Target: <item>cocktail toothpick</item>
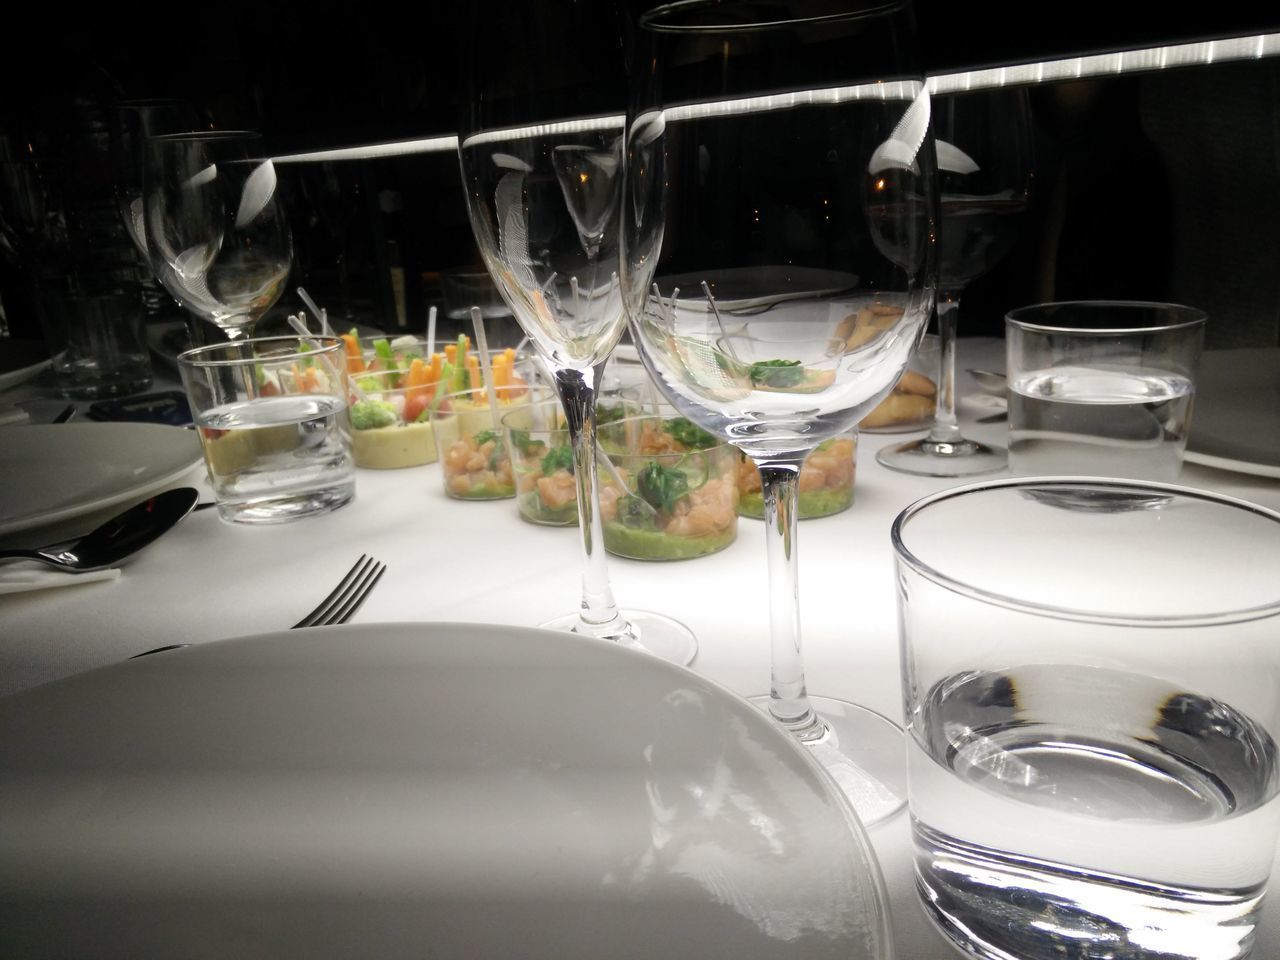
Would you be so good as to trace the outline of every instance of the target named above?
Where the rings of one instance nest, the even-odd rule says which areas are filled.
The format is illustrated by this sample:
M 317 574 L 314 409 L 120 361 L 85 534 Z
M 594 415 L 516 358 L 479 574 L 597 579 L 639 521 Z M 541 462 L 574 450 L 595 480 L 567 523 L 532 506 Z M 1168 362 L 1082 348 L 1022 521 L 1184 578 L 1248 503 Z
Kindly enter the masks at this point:
M 500 435 L 501 431 L 496 392 L 494 387 L 492 369 L 482 313 L 479 307 L 473 306 L 470 311 L 472 321 L 475 333 L 477 349 L 482 370 L 487 399 L 491 414 L 494 432 Z

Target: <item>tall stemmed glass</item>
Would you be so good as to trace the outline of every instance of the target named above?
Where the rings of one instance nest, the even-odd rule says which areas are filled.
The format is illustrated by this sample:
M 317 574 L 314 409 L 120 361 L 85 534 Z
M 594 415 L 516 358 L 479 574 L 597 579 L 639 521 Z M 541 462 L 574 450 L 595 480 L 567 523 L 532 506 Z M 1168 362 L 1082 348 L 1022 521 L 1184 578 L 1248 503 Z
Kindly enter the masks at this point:
M 291 233 L 278 195 L 276 170 L 270 158 L 262 157 L 260 136 L 242 130 L 162 135 L 148 140 L 144 169 L 143 192 L 146 249 L 153 271 L 171 295 L 192 313 L 219 326 L 231 340 L 252 336 L 255 322 L 280 298 L 292 262 Z
M 798 476 L 804 457 L 820 443 L 847 430 L 892 390 L 923 330 L 933 302 L 935 177 L 928 91 L 912 60 L 911 13 L 903 4 L 769 4 L 688 0 L 648 10 L 638 17 L 627 133 L 622 275 L 628 313 L 641 358 L 665 395 L 687 417 L 739 447 L 759 468 L 763 484 L 770 589 L 773 683 L 761 704 L 823 762 L 868 823 L 900 809 L 906 792 L 901 729 L 885 717 L 850 703 L 808 695 L 801 653 L 796 535 Z
M 612 595 L 602 537 L 596 466 L 596 398 L 605 364 L 626 323 L 618 277 L 623 117 L 626 89 L 621 52 L 621 23 L 609 19 L 610 5 L 549 0 L 535 4 L 512 2 L 499 11 L 484 6 L 484 21 L 473 22 L 470 34 L 471 76 L 459 133 L 461 170 L 470 218 L 477 245 L 496 286 L 550 372 L 564 408 L 573 449 L 583 569 L 580 611 L 545 624 L 636 647 L 680 664 L 692 661 L 698 645 L 686 626 L 655 612 L 618 608 Z
M 926 438 L 881 449 L 876 459 L 888 468 L 912 474 L 942 477 L 966 477 L 994 472 L 1007 467 L 1007 449 L 966 439 L 957 425 L 955 389 L 955 353 L 960 297 L 967 284 L 990 270 L 1006 256 L 1018 237 L 1029 198 L 1032 176 L 1031 124 L 1027 92 L 1021 88 L 992 88 L 936 95 L 933 99 L 940 191 L 939 288 L 936 308 L 940 349 L 939 378 L 934 422 Z

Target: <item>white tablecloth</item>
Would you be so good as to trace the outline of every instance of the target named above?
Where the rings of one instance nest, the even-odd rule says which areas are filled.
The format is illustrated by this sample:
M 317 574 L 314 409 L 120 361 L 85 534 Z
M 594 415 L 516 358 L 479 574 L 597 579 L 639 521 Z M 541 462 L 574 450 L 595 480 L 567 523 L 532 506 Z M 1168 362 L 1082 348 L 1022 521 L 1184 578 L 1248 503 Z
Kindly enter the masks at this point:
M 439 465 L 399 471 L 359 471 L 357 500 L 332 514 L 280 526 L 252 527 L 224 524 L 212 510 L 198 512 L 129 562 L 119 580 L 0 598 L 0 695 L 116 661 L 158 646 L 282 630 L 309 611 L 363 552 L 387 562 L 387 575 L 357 616 L 357 622 L 441 620 L 533 625 L 576 608 L 581 565 L 574 530 L 532 526 L 517 519 L 514 501 L 460 502 L 444 497 Z M 899 667 L 890 524 L 899 511 L 918 498 L 958 483 L 893 473 L 876 464 L 875 451 L 906 436 L 863 434 L 859 445 L 855 505 L 837 517 L 801 523 L 799 540 L 804 651 L 810 692 L 852 700 L 900 720 Z M 759 522 L 742 520 L 738 540 L 721 554 L 683 563 L 648 563 L 609 558 L 613 587 L 619 604 L 658 609 L 687 623 L 696 633 L 701 647 L 692 668 L 744 695 L 767 692 L 769 679 L 768 617 L 763 528 Z M 871 831 L 891 897 L 899 959 L 912 960 L 953 955 L 914 899 L 907 817 L 904 813 Z M 1280 509 L 1280 482 L 1186 465 L 1180 481 Z M 963 340 L 958 366 L 1003 369 L 1002 341 Z M 1268 907 L 1255 956 L 1280 957 L 1280 922 L 1275 905 Z M 1003 443 L 1005 424 L 978 424 L 962 415 L 965 432 L 977 439 Z M 959 394 L 977 391 L 962 372 Z M 190 483 L 204 487 L 201 470 L 194 470 Z

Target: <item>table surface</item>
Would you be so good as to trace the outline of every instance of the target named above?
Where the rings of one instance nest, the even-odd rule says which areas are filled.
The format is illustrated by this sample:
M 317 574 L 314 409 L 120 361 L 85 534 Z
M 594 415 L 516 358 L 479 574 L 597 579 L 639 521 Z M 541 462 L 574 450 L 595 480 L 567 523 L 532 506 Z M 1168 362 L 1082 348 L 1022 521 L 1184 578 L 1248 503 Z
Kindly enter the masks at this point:
M 573 529 L 538 527 L 519 521 L 513 501 L 459 502 L 444 496 L 439 465 L 396 471 L 359 470 L 356 501 L 333 513 L 282 526 L 248 527 L 224 523 L 213 510 L 200 511 L 127 563 L 119 580 L 0 597 L 0 695 L 120 660 L 167 643 L 196 643 L 284 629 L 310 610 L 363 552 L 387 563 L 387 573 L 355 621 L 459 621 L 534 625 L 574 609 L 578 601 L 580 560 Z M 960 482 L 895 474 L 874 461 L 879 448 L 919 435 L 863 434 L 859 442 L 855 504 L 840 516 L 802 523 L 798 536 L 805 663 L 810 692 L 854 701 L 901 720 L 895 590 L 889 530 L 893 518 L 912 501 Z M 744 696 L 767 692 L 769 677 L 768 617 L 763 525 L 741 520 L 737 541 L 718 555 L 675 564 L 609 559 L 612 584 L 619 604 L 656 609 L 682 620 L 696 632 L 700 649 L 692 668 Z M 916 903 L 911 873 L 909 819 L 903 813 L 870 830 L 890 894 L 898 957 L 913 960 L 954 955 Z M 1280 509 L 1280 481 L 1187 465 L 1179 482 Z M 959 377 L 961 425 L 972 438 L 1003 444 L 1005 423 L 978 424 L 973 417 L 985 411 L 964 399 L 977 389 L 962 371 Z M 1003 369 L 1003 341 L 961 340 L 957 368 Z M 1255 956 L 1280 956 L 1280 922 L 1273 907 L 1265 911 Z M 209 492 L 199 467 L 187 481 Z M 63 404 L 41 400 L 54 412 Z

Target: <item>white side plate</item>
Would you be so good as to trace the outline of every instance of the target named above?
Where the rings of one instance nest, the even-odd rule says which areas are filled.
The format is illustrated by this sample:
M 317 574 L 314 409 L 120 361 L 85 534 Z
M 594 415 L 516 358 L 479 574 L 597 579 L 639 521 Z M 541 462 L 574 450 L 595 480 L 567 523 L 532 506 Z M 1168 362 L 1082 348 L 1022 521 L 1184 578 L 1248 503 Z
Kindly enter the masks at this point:
M 83 423 L 7 427 L 0 438 L 0 535 L 43 526 L 144 497 L 168 486 L 201 461 L 200 443 L 193 431 L 177 427 L 135 423 Z

